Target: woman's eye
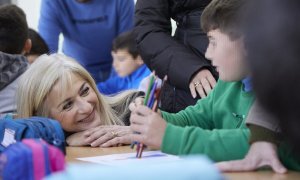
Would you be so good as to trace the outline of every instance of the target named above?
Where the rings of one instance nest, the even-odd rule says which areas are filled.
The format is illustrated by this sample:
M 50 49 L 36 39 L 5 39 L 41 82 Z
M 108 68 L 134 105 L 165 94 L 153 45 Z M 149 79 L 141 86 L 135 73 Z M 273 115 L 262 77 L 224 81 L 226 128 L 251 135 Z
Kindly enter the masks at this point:
M 89 94 L 90 87 L 86 87 L 82 90 L 81 95 L 81 96 L 85 96 Z
M 63 106 L 63 110 L 68 110 L 72 107 L 73 103 L 74 102 L 69 101 Z

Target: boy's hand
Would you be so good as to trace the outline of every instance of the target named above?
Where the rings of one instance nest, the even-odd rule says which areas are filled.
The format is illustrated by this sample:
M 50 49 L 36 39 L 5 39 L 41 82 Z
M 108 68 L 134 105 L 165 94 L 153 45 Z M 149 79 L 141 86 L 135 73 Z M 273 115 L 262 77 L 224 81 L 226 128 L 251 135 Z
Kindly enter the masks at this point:
M 131 102 L 129 106 L 129 109 L 132 113 L 138 106 L 143 105 L 144 99 L 144 97 L 136 97 L 138 98 L 134 99 L 135 100 Z
M 132 142 L 131 135 L 133 134 L 129 126 L 109 125 L 111 126 L 98 126 L 98 127 L 87 130 L 84 134 L 85 139 L 85 143 L 90 145 L 93 147 L 98 147 L 96 146 L 105 147 L 118 146 L 124 144 L 129 144 Z
M 196 98 L 197 94 L 195 93 L 198 93 L 202 99 L 203 98 L 207 96 L 214 87 L 216 85 L 216 81 L 210 71 L 206 69 L 203 69 L 196 74 L 191 81 L 189 86 L 191 94 L 194 97 L 192 98 Z
M 270 166 L 273 170 L 274 172 L 282 174 L 287 172 L 287 170 L 281 163 L 278 157 L 277 152 L 277 147 L 272 143 L 260 141 L 261 142 L 256 142 L 252 144 L 247 155 L 246 156 L 243 160 L 237 160 L 224 162 L 216 163 L 216 165 L 220 170 L 224 172 L 243 171 L 251 171 L 255 170 L 264 166 Z
M 136 141 L 148 145 L 146 146 L 151 146 L 151 147 L 160 149 L 167 124 L 161 116 L 157 113 L 153 111 L 149 108 L 141 105 L 136 107 L 134 111 L 132 111 L 130 119 L 131 123 L 131 130 L 138 133 L 139 134 L 133 134 L 132 137 L 133 141 Z

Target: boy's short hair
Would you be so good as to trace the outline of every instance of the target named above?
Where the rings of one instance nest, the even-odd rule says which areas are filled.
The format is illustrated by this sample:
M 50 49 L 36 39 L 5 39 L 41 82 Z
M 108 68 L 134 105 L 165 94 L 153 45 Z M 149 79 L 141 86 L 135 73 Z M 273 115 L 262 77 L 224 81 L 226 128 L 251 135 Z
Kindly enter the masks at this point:
M 47 54 L 49 53 L 49 49 L 47 45 L 41 36 L 34 30 L 30 28 L 29 28 L 28 32 L 28 36 L 30 36 L 27 38 L 31 39 L 32 43 L 32 46 L 30 52 L 25 55 L 38 55 Z
M 0 51 L 11 54 L 18 54 L 22 53 L 25 43 L 28 38 L 28 27 L 26 19 L 26 16 L 22 9 L 14 5 L 2 5 L 4 6 L 0 6 Z
M 122 49 L 123 50 L 127 50 L 135 59 L 139 54 L 137 48 L 137 43 L 136 45 L 135 37 L 133 31 L 129 31 L 121 34 L 119 36 L 114 39 L 113 44 L 112 50 L 115 52 Z
M 240 15 L 244 5 L 246 4 L 245 0 L 212 0 L 210 4 L 205 8 L 201 17 L 201 24 L 202 28 L 206 33 L 212 30 L 218 29 L 222 32 L 226 34 L 228 34 L 231 39 L 235 39 L 241 36 L 240 29 L 242 21 L 242 17 Z

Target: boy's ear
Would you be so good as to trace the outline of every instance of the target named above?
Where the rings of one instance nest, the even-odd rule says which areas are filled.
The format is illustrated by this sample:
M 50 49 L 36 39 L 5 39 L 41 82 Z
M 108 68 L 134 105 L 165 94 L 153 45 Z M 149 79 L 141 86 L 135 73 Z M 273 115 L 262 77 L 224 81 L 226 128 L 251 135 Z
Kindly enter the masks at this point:
M 24 46 L 22 53 L 24 55 L 27 53 L 29 53 L 32 47 L 32 43 L 31 39 L 27 39 Z
M 144 63 L 144 62 L 139 54 L 135 59 L 136 63 L 139 65 L 143 65 Z

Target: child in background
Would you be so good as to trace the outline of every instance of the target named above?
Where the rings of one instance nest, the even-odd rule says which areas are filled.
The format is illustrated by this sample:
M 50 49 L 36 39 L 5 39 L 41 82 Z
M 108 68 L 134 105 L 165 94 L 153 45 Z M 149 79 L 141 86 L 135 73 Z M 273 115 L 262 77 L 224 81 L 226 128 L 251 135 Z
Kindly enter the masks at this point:
M 18 7 L 14 5 L 4 5 L 0 7 L 0 71 L 0 117 L 4 117 L 16 111 L 16 100 L 15 93 L 18 87 L 18 82 L 20 77 L 26 70 L 28 66 L 28 61 L 23 55 L 30 51 L 31 46 L 31 42 L 28 38 L 28 27 L 25 13 Z
M 107 95 L 118 93 L 118 92 L 130 89 L 138 89 L 141 81 L 151 73 L 150 71 L 144 63 L 139 54 L 136 45 L 133 33 L 132 31 L 122 33 L 122 34 L 116 38 L 113 42 L 112 54 L 113 58 L 113 67 L 117 74 L 117 76 L 110 77 L 109 79 L 104 82 L 98 83 L 97 86 L 100 92 Z
M 47 45 L 40 35 L 34 30 L 30 28 L 29 27 L 28 34 L 29 38 L 31 41 L 32 45 L 31 49 L 29 53 L 26 53 L 26 56 L 30 64 L 32 64 L 35 60 L 38 57 L 43 54 L 47 54 L 49 53 L 49 49 Z

